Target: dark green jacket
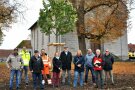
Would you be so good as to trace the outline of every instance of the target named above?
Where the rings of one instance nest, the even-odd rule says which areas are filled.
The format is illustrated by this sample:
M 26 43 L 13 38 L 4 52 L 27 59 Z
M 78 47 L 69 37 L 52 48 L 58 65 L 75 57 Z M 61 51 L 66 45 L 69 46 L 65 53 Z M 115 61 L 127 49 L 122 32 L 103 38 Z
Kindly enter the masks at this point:
M 107 55 L 104 54 L 103 57 L 104 62 L 103 69 L 106 71 L 112 70 L 113 68 L 114 59 L 112 55 L 111 54 Z

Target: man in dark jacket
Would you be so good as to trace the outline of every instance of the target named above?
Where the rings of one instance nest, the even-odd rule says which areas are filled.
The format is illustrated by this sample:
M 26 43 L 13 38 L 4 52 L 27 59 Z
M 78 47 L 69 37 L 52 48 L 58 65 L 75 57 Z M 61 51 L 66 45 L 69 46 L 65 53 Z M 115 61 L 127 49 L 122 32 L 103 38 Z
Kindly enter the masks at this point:
M 72 56 L 71 52 L 68 51 L 68 47 L 64 47 L 64 51 L 62 53 L 61 51 L 60 58 L 60 59 L 62 63 L 62 83 L 65 84 L 65 80 L 66 76 L 65 78 L 66 75 L 66 71 L 68 74 L 68 83 L 70 86 L 71 72 L 71 68 Z
M 105 77 L 105 84 L 107 84 L 107 80 L 108 76 L 107 78 L 108 74 L 107 76 L 108 73 L 111 79 L 112 85 L 114 85 L 113 75 L 112 71 L 113 67 L 112 67 L 114 62 L 114 58 L 113 57 L 110 53 L 109 50 L 106 50 L 104 56 L 103 55 L 104 63 L 104 67 L 103 67 L 105 74 L 104 79 Z
M 34 90 L 36 90 L 37 86 L 37 81 L 38 83 L 37 79 L 37 77 L 40 83 L 40 88 L 43 89 L 44 89 L 44 88 L 42 84 L 42 78 L 41 69 L 42 71 L 44 67 L 43 62 L 41 57 L 39 57 L 39 53 L 38 50 L 35 50 L 34 52 L 34 56 L 31 57 L 29 64 L 30 71 L 32 72 L 33 80 L 33 84 Z

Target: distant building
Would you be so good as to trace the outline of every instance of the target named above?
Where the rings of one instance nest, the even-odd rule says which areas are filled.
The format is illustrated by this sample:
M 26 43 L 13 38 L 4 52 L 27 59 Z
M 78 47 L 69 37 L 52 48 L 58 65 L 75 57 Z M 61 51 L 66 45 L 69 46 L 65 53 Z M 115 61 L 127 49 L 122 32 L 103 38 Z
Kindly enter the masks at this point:
M 54 34 L 48 35 L 43 34 L 45 33 L 41 33 L 40 28 L 37 24 L 37 22 L 36 22 L 28 29 L 31 30 L 31 40 L 32 50 L 35 50 L 36 49 L 40 51 L 43 48 L 49 53 L 51 57 L 53 56 L 56 49 L 54 48 L 56 47 L 48 47 L 48 44 L 51 43 L 55 42 L 56 40 L 55 36 Z M 124 60 L 128 59 L 128 50 L 127 37 L 127 33 L 125 33 L 125 35 L 119 38 L 119 39 L 112 42 L 104 43 L 101 47 L 103 52 L 105 49 L 109 49 L 111 53 L 112 53 Z M 78 42 L 77 34 L 74 30 L 74 32 L 71 32 L 61 36 L 59 36 L 59 42 L 62 42 L 66 44 L 66 46 L 68 46 L 70 51 L 74 54 L 72 55 L 75 55 L 77 50 L 79 49 Z M 95 46 L 95 45 L 89 42 L 90 41 L 86 39 L 86 48 L 92 48 L 92 50 Z
M 30 55 L 32 51 L 31 40 L 22 40 L 22 42 L 18 44 L 16 48 L 18 48 L 18 51 L 23 50 L 21 49 L 25 46 L 30 53 Z
M 19 52 L 23 47 L 24 45 L 31 54 L 32 51 L 31 40 L 22 40 L 22 42 L 15 48 L 18 48 Z M 0 49 L 0 62 L 5 62 L 8 56 L 12 53 L 13 53 L 13 50 L 10 50 Z
M 8 50 L 0 49 L 0 62 L 5 62 L 7 58 L 13 51 L 14 50 Z
M 135 52 L 135 44 L 130 43 L 129 45 L 128 43 L 128 48 L 129 52 Z

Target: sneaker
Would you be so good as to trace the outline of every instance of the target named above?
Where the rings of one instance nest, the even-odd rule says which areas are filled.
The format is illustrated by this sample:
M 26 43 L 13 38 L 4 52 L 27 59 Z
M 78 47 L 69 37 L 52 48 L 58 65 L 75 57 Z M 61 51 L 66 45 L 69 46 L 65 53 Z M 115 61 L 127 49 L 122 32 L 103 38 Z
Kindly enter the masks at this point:
M 16 90 L 19 90 L 19 87 L 17 87 Z
M 110 84 L 114 86 L 115 84 L 114 83 Z
M 54 87 L 59 88 L 59 86 L 57 85 Z
M 87 85 L 86 81 L 84 84 L 85 85 Z
M 68 81 L 67 85 L 71 86 L 72 84 L 73 83 L 69 83 Z
M 62 85 L 65 85 L 65 82 L 62 82 Z
M 28 83 L 26 83 L 26 86 L 28 86 Z
M 47 80 L 49 85 L 53 84 L 52 83 L 52 80 L 50 79 Z
M 44 85 L 45 84 L 45 80 L 42 80 L 42 85 Z
M 9 90 L 13 90 L 10 86 Z
M 41 90 L 44 90 L 44 88 L 41 88 Z
M 104 90 L 105 89 L 102 85 L 101 88 L 101 90 Z
M 98 88 L 97 84 L 96 86 L 95 84 L 95 88 Z
M 93 83 L 93 86 L 96 86 L 96 83 Z

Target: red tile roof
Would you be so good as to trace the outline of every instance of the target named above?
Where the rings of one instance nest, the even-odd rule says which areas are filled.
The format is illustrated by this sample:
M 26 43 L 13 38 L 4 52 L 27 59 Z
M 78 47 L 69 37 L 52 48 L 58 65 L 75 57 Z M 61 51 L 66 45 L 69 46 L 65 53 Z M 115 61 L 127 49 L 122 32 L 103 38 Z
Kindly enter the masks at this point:
M 128 44 L 129 51 L 135 51 L 135 44 Z
M 0 49 L 0 58 L 4 58 L 9 56 L 12 52 L 14 50 L 8 50 Z

